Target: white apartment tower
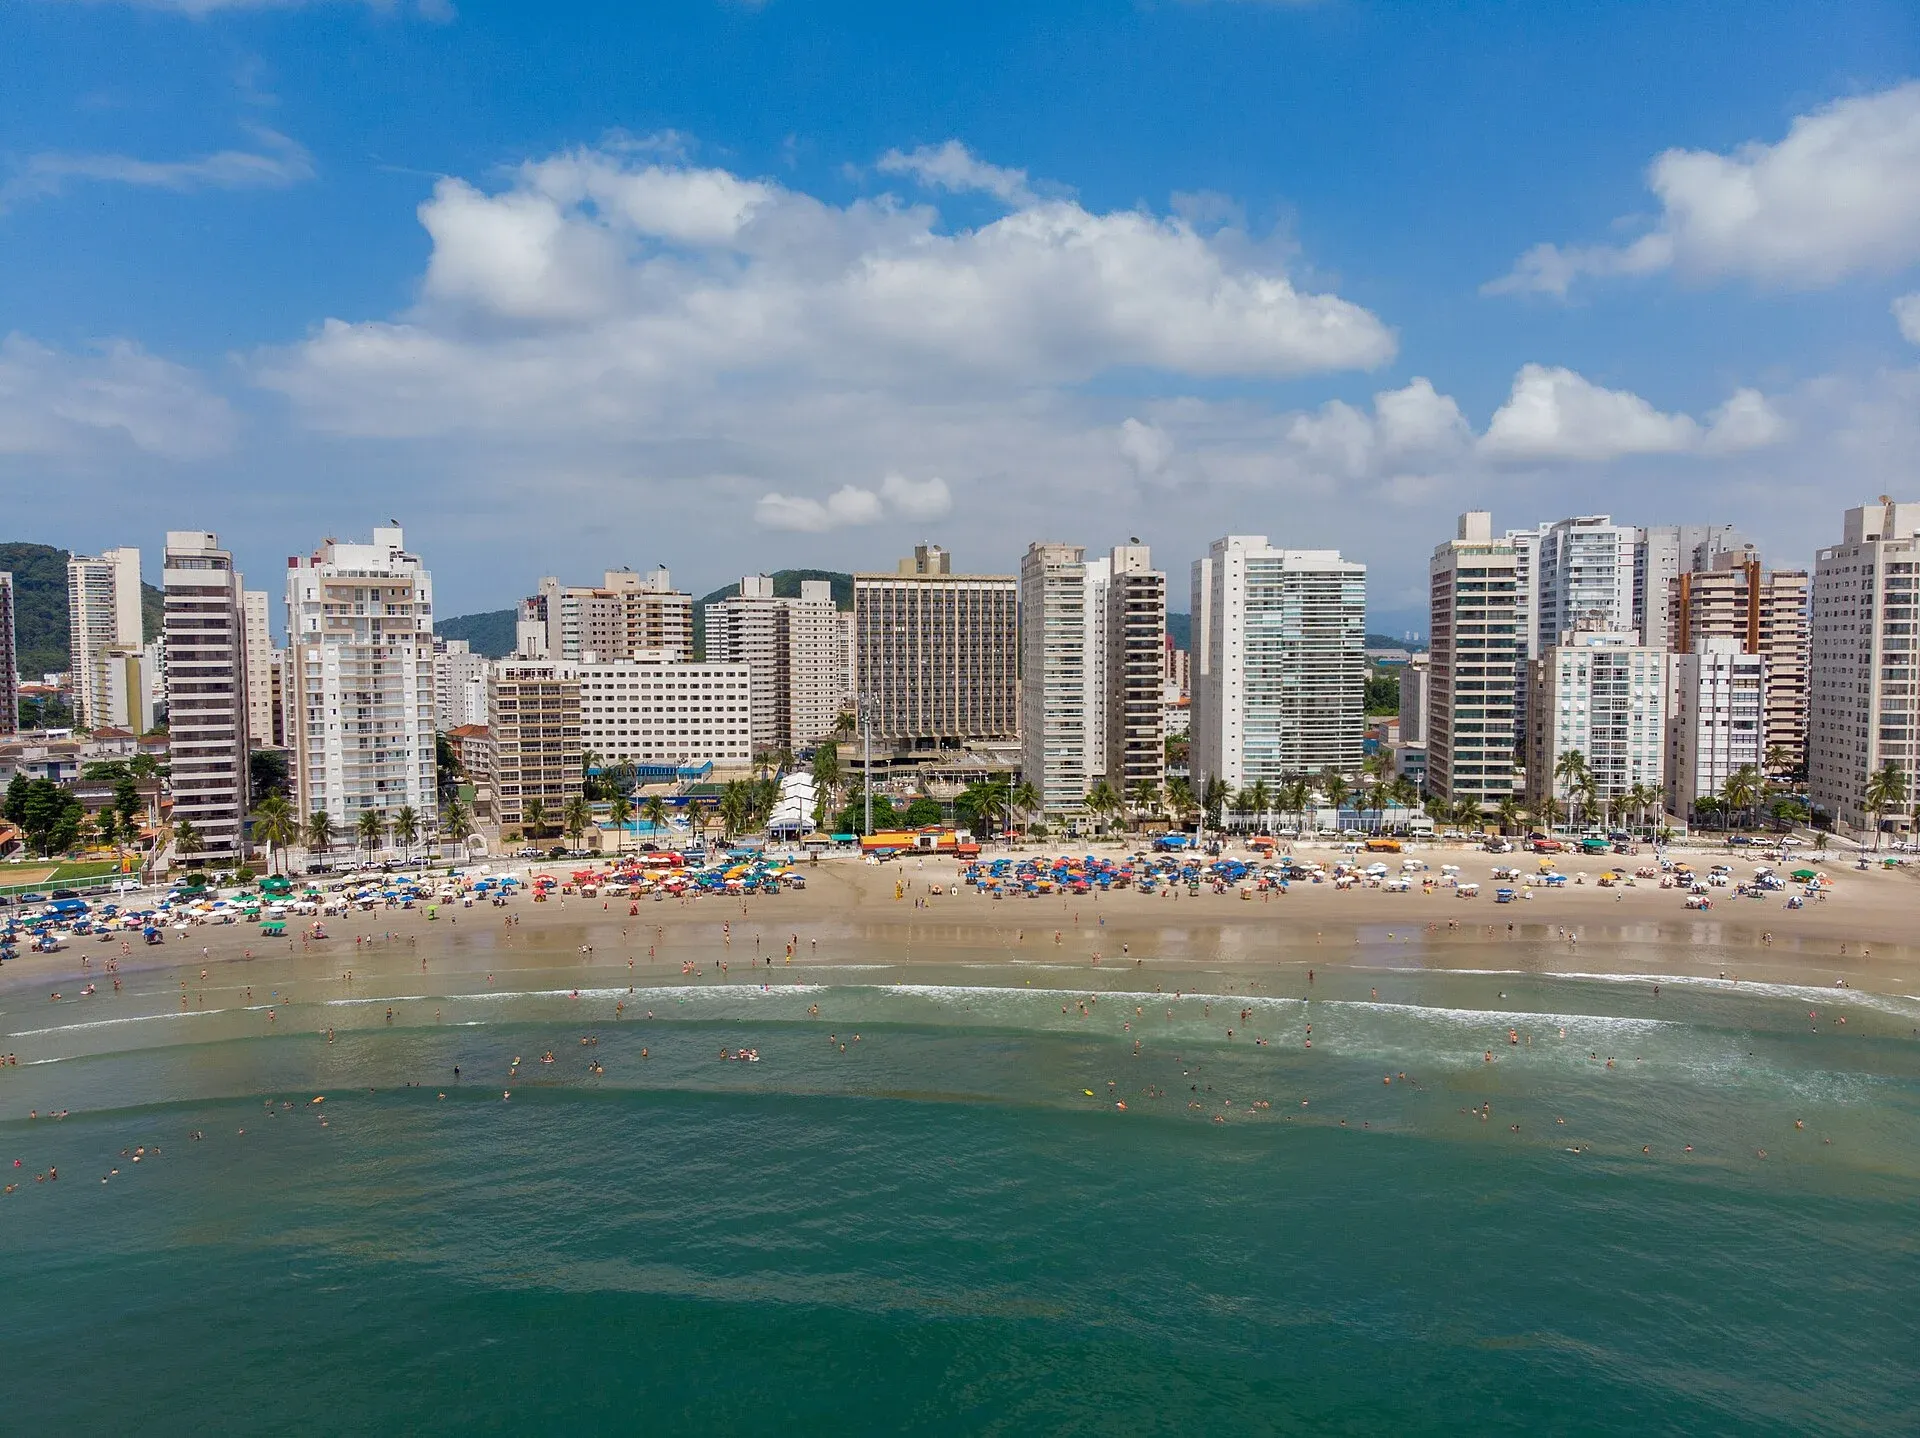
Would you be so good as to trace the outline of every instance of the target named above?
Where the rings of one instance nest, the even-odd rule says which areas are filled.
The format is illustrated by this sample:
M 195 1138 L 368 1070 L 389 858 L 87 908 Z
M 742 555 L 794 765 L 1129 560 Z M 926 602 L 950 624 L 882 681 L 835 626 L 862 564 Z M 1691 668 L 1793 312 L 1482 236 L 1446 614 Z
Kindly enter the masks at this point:
M 1517 667 L 1524 649 L 1521 567 L 1523 555 L 1531 557 L 1535 536 L 1493 538 L 1490 513 L 1475 511 L 1461 515 L 1455 539 L 1437 546 L 1430 561 L 1430 640 L 1423 711 L 1427 758 L 1426 788 L 1432 795 L 1454 802 L 1470 799 L 1489 812 L 1515 793 Z
M 488 724 L 488 679 L 492 660 L 473 652 L 468 641 L 436 638 L 434 642 L 435 725 L 441 733 L 458 727 Z
M 252 747 L 269 746 L 275 743 L 272 681 L 277 655 L 272 639 L 269 617 L 270 598 L 267 591 L 249 591 L 243 593 L 243 611 L 249 703 L 249 742 Z
M 142 609 L 140 551 L 132 546 L 105 550 L 99 557 L 74 555 L 67 563 L 70 667 L 77 722 L 87 727 L 101 727 L 116 722 L 101 703 L 97 691 L 100 665 L 107 650 L 140 650 L 144 642 Z
M 1264 536 L 1228 536 L 1215 542 L 1191 571 L 1194 635 L 1191 767 L 1197 790 L 1214 777 L 1237 789 L 1265 779 L 1269 784 L 1330 769 L 1350 775 L 1360 767 L 1364 738 L 1366 568 L 1334 551 L 1274 549 Z
M 167 532 L 163 563 L 164 621 L 173 811 L 177 856 L 186 861 L 226 865 L 242 858 L 250 789 L 247 735 L 248 718 L 241 576 L 234 570 L 231 553 L 218 547 L 217 535 L 204 532 Z M 193 853 L 178 852 L 177 840 L 182 824 L 189 824 L 200 843 Z
M 1542 526 L 1535 557 L 1537 596 L 1532 654 L 1538 654 L 1583 623 L 1616 633 L 1634 629 L 1634 571 L 1639 532 L 1635 527 L 1613 524 L 1609 515 L 1573 517 Z
M 1089 587 L 1083 546 L 1034 541 L 1022 558 L 1019 585 L 1021 670 L 1021 749 L 1023 777 L 1040 793 L 1043 812 L 1051 817 L 1080 810 L 1090 784 L 1087 733 L 1100 719 L 1097 711 L 1089 713 Z
M 1615 805 L 1633 788 L 1662 786 L 1668 740 L 1666 729 L 1667 652 L 1639 644 L 1637 631 L 1604 631 L 1589 627 L 1565 634 L 1530 665 L 1529 736 L 1526 765 L 1528 799 L 1536 804 L 1550 796 L 1566 797 L 1555 773 L 1560 757 L 1574 751 L 1582 755 L 1597 798 Z
M 1668 810 L 1691 823 L 1696 819 L 1695 800 L 1718 795 L 1728 779 L 1745 765 L 1760 767 L 1764 757 L 1765 656 L 1745 651 L 1738 638 L 1708 635 L 1687 651 L 1671 656 L 1673 694 L 1666 767 L 1666 802 Z
M 1809 791 L 1813 805 L 1855 830 L 1874 827 L 1877 821 L 1865 805 L 1870 776 L 1892 764 L 1906 777 L 1910 799 L 1884 817 L 1888 828 L 1911 828 L 1916 769 L 1920 764 L 1920 668 L 1916 585 L 1920 572 L 1920 504 L 1886 500 L 1846 511 L 1842 543 L 1816 552 L 1810 646 Z
M 402 806 L 413 809 L 421 833 L 432 834 L 438 826 L 431 577 L 418 556 L 406 551 L 401 527 L 375 528 L 370 544 L 325 541 L 310 557 L 290 559 L 287 574 L 287 744 L 294 750 L 299 814 L 327 811 L 337 834 L 347 843 L 362 812 L 375 809 L 390 819 Z
M 607 764 L 628 763 L 654 771 L 712 764 L 720 768 L 744 769 L 757 753 L 753 737 L 757 677 L 751 664 L 737 663 L 656 664 L 633 661 L 592 662 L 567 667 L 579 686 L 579 743 Z
M 673 589 L 669 571 L 662 566 L 643 576 L 629 569 L 606 571 L 599 587 L 564 586 L 554 577 L 542 578 L 537 593 L 522 601 L 520 612 L 520 650 L 560 661 L 575 662 L 588 652 L 603 660 L 651 657 L 663 662 L 686 662 L 693 657 L 693 596 Z
M 743 577 L 738 594 L 706 606 L 706 658 L 713 663 L 747 665 L 753 672 L 754 725 L 752 743 L 760 751 L 793 750 L 831 735 L 842 704 L 840 661 L 841 630 L 829 580 L 803 580 L 798 597 L 776 597 L 771 576 L 757 575 Z
M 1683 574 L 1716 568 L 1720 555 L 1752 550 L 1752 543 L 1730 525 L 1691 524 L 1641 527 L 1637 533 L 1633 585 L 1633 626 L 1640 631 L 1642 643 L 1654 648 L 1673 650 L 1683 648 L 1672 631 L 1672 615 L 1669 597 L 1672 584 Z

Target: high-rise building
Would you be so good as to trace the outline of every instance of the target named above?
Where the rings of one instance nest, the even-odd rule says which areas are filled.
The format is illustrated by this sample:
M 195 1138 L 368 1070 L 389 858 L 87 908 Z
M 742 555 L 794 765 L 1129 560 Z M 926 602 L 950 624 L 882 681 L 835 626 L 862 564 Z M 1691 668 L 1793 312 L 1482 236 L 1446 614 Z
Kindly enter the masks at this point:
M 488 678 L 491 662 L 487 657 L 473 652 L 468 641 L 435 637 L 434 645 L 435 724 L 438 730 L 444 733 L 458 727 L 487 724 Z
M 18 732 L 19 706 L 19 679 L 17 662 L 16 613 L 13 574 L 0 570 L 0 735 L 10 736 Z
M 1613 633 L 1637 628 L 1634 622 L 1634 573 L 1639 531 L 1634 527 L 1614 524 L 1608 515 L 1574 517 L 1543 525 L 1536 550 L 1537 596 L 1532 652 L 1535 656 L 1583 623 Z
M 68 560 L 69 653 L 76 721 L 87 727 L 101 727 L 114 722 L 101 708 L 95 691 L 101 654 L 108 649 L 139 649 L 144 642 L 139 549 L 132 546 L 106 550 L 98 557 L 75 555 Z
M 850 610 L 836 612 L 836 684 L 838 695 L 836 706 L 836 723 L 840 714 L 853 710 L 857 696 L 857 645 L 855 612 Z
M 1114 547 L 1106 563 L 1103 703 L 1105 711 L 1105 740 L 1101 771 L 1118 796 L 1131 802 L 1145 790 L 1158 795 L 1165 777 L 1166 574 L 1153 568 L 1148 546 L 1133 544 Z
M 1044 814 L 1060 815 L 1079 810 L 1090 786 L 1087 734 L 1092 724 L 1101 722 L 1098 712 L 1089 713 L 1089 587 L 1083 546 L 1034 541 L 1022 558 L 1020 578 L 1021 718 L 1022 775 L 1040 795 Z
M 755 756 L 753 691 L 759 680 L 751 664 L 742 663 L 651 664 L 634 661 L 593 662 L 568 667 L 579 683 L 579 742 L 605 764 L 628 763 L 640 766 L 698 767 L 710 763 L 722 768 L 745 768 Z
M 504 837 L 509 830 L 529 839 L 559 834 L 567 801 L 582 792 L 581 682 L 573 666 L 555 661 L 508 659 L 494 665 L 489 678 L 489 725 L 493 818 Z M 537 815 L 527 806 L 538 800 Z
M 1515 668 L 1522 641 L 1519 615 L 1522 544 L 1492 537 L 1490 513 L 1475 510 L 1460 517 L 1456 538 L 1436 547 L 1430 562 L 1430 643 L 1424 710 L 1428 792 L 1448 801 L 1474 800 L 1488 813 L 1516 789 Z
M 93 696 L 96 729 L 109 726 L 143 734 L 152 730 L 155 722 L 153 658 L 153 646 L 125 647 L 116 645 L 97 650 L 94 655 L 90 689 Z
M 873 738 L 900 747 L 933 749 L 958 746 L 980 739 L 1010 739 L 1018 733 L 1018 581 L 1015 576 L 954 574 L 946 550 L 921 544 L 895 573 L 855 574 L 856 686 Z
M 1668 740 L 1666 725 L 1667 651 L 1640 645 L 1638 631 L 1603 631 L 1589 626 L 1561 635 L 1558 642 L 1530 663 L 1529 738 L 1526 761 L 1527 796 L 1532 805 L 1554 796 L 1564 803 L 1569 797 L 1557 771 L 1563 756 L 1578 752 L 1597 798 L 1617 811 L 1624 796 L 1641 787 L 1661 788 Z
M 243 594 L 243 611 L 249 704 L 249 742 L 252 747 L 273 745 L 274 724 L 272 680 L 276 651 L 272 639 L 269 617 L 270 598 L 267 591 L 248 591 Z
M 1710 634 L 1698 639 L 1688 650 L 1670 656 L 1672 701 L 1666 762 L 1665 800 L 1668 810 L 1690 823 L 1697 819 L 1696 800 L 1719 795 L 1728 779 L 1746 765 L 1761 767 L 1764 756 L 1765 655 L 1746 651 L 1738 638 Z
M 1360 768 L 1364 742 L 1366 567 L 1331 550 L 1293 550 L 1270 547 L 1265 536 L 1228 536 L 1215 542 L 1192 570 L 1194 669 L 1190 764 L 1197 790 L 1216 777 L 1234 788 L 1332 769 L 1348 776 Z
M 363 811 L 380 811 L 389 821 L 402 807 L 412 809 L 421 833 L 433 834 L 438 818 L 431 578 L 418 556 L 405 550 L 403 530 L 396 526 L 375 528 L 370 544 L 342 543 L 328 538 L 310 557 L 289 559 L 286 581 L 290 728 L 299 814 L 327 811 L 337 834 L 348 844 Z
M 573 663 L 589 652 L 601 660 L 652 658 L 662 662 L 686 662 L 693 658 L 693 596 L 673 588 L 669 571 L 662 566 L 644 576 L 628 569 L 606 571 L 599 587 L 563 586 L 554 576 L 541 579 L 537 593 L 520 605 L 522 652 L 529 633 L 538 636 L 536 647 L 539 656 Z
M 706 658 L 714 663 L 747 665 L 753 672 L 754 724 L 752 742 L 758 751 L 791 751 L 829 736 L 841 709 L 839 662 L 840 627 L 829 580 L 802 581 L 799 597 L 776 597 L 770 575 L 744 576 L 736 594 L 706 606 Z
M 1781 777 L 1801 771 L 1807 754 L 1810 576 L 1806 570 L 1765 570 L 1754 548 L 1716 549 L 1708 565 L 1679 573 L 1669 582 L 1668 619 L 1663 627 L 1673 650 L 1686 654 L 1711 636 L 1734 639 L 1743 653 L 1764 655 L 1766 706 L 1763 751 L 1769 769 Z
M 1920 660 L 1916 656 L 1916 582 L 1920 577 L 1920 504 L 1883 501 L 1846 511 L 1842 543 L 1817 551 L 1812 596 L 1810 649 L 1809 789 L 1813 805 L 1856 831 L 1882 822 L 1867 809 L 1867 789 L 1873 774 L 1891 764 L 1903 774 L 1911 797 L 1920 756 Z M 1881 815 L 1888 828 L 1911 829 L 1914 799 Z
M 1402 667 L 1399 676 L 1399 741 L 1405 743 L 1426 743 L 1426 713 L 1428 697 L 1429 656 L 1415 653 Z
M 241 577 L 213 532 L 167 532 L 163 564 L 164 618 L 173 825 L 178 857 L 187 862 L 233 863 L 243 856 L 245 817 L 249 809 L 248 713 Z M 189 852 L 179 846 L 181 826 L 189 826 L 199 843 Z
M 1669 597 L 1672 582 L 1684 573 L 1713 569 L 1722 553 L 1751 550 L 1753 544 L 1730 525 L 1690 524 L 1641 527 L 1637 532 L 1633 582 L 1633 625 L 1641 634 L 1643 643 L 1651 647 L 1672 650 L 1680 649 L 1671 628 L 1672 618 Z

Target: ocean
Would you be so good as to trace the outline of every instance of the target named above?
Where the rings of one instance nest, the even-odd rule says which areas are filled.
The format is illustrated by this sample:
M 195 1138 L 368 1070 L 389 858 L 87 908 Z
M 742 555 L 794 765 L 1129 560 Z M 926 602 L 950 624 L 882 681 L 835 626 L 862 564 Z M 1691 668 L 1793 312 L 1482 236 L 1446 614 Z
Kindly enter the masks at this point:
M 783 969 L 758 984 L 649 980 L 455 994 L 424 982 L 373 994 L 212 987 L 181 1013 L 175 975 L 136 975 L 118 1006 L 8 993 L 0 1019 L 0 1158 L 18 1191 L 0 1200 L 0 1287 L 9 1308 L 0 1404 L 13 1431 L 1037 1433 L 1436 1432 L 1912 1433 L 1920 1430 L 1920 1002 L 1824 988 L 1403 967 L 1150 972 L 1002 963 Z

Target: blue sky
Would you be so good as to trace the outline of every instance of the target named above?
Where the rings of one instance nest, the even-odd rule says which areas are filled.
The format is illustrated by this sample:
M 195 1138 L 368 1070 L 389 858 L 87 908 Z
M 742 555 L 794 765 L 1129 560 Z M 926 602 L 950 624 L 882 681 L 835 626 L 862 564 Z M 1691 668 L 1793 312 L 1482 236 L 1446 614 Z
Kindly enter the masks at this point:
M 1636 523 L 1737 519 L 1788 563 L 1837 536 L 1838 510 L 1889 489 L 1911 496 L 1920 390 L 1920 275 L 1920 22 L 1912 5 L 1179 1 L 911 6 L 776 0 L 637 5 L 24 1 L 0 10 L 0 472 L 11 538 L 156 547 L 165 527 L 219 529 L 266 588 L 287 554 L 397 516 L 435 569 L 444 613 L 505 603 L 543 574 L 667 562 L 697 591 L 761 566 L 883 567 L 916 537 L 946 541 L 970 567 L 1009 570 L 1028 539 L 1149 540 L 1182 593 L 1188 561 L 1229 530 L 1365 558 L 1382 613 L 1418 608 L 1427 553 L 1463 506 L 1491 506 L 1502 526 L 1603 509 Z

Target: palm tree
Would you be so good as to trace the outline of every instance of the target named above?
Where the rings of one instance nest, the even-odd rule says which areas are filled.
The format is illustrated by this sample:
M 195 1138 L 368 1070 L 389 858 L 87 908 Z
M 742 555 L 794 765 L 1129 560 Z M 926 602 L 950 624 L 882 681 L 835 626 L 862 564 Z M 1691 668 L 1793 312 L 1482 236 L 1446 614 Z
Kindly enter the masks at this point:
M 1169 779 L 1164 788 L 1163 800 L 1172 828 L 1183 828 L 1185 816 L 1196 807 L 1190 781 L 1182 776 Z
M 527 799 L 523 806 L 523 828 L 526 838 L 537 844 L 547 819 L 546 807 L 543 800 L 536 795 Z
M 837 715 L 834 725 L 835 736 L 851 738 L 857 731 L 857 719 L 853 710 L 843 710 Z
M 1729 828 L 1733 826 L 1742 812 L 1750 813 L 1759 800 L 1763 781 L 1759 769 L 1751 764 L 1742 764 L 1723 783 L 1720 797 L 1728 817 Z
M 387 821 L 383 810 L 367 809 L 361 812 L 356 822 L 356 832 L 358 841 L 366 846 L 368 853 L 368 864 L 373 864 L 375 854 L 385 838 L 387 830 Z
M 1030 780 L 1023 777 L 1020 783 L 1007 791 L 1001 801 L 1008 814 L 1009 824 L 1015 811 L 1021 815 L 1023 828 L 1030 824 L 1032 816 L 1043 809 L 1042 795 Z
M 183 818 L 174 826 L 173 839 L 175 853 L 184 859 L 188 859 L 202 851 L 204 844 L 202 837 L 190 819 Z
M 1864 795 L 1864 808 L 1875 817 L 1875 851 L 1880 848 L 1885 814 L 1905 804 L 1909 796 L 1908 778 L 1896 762 L 1890 760 L 1870 776 Z
M 1303 832 L 1307 821 L 1307 814 L 1312 802 L 1312 783 L 1304 776 L 1297 775 L 1282 782 L 1279 803 L 1282 811 L 1294 815 L 1296 833 Z
M 811 769 L 816 788 L 828 797 L 829 801 L 836 795 L 841 776 L 837 744 L 832 740 L 826 740 L 819 744 L 814 753 Z
M 741 780 L 727 783 L 722 793 L 719 806 L 724 836 L 729 840 L 738 835 L 745 826 L 752 806 Z
M 616 831 L 616 853 L 623 852 L 626 828 L 633 815 L 633 805 L 625 792 L 617 789 L 609 800 L 608 816 Z
M 650 834 L 657 848 L 660 843 L 661 836 L 667 830 L 669 816 L 664 800 L 659 794 L 648 796 L 641 806 L 641 813 L 649 826 Z
M 1521 805 L 1510 792 L 1503 796 L 1497 805 L 1496 816 L 1502 834 L 1518 830 L 1521 823 Z
M 590 801 L 582 794 L 576 794 L 569 797 L 563 809 L 563 828 L 572 840 L 572 848 L 581 849 L 585 830 L 593 824 Z
M 1453 821 L 1460 829 L 1484 829 L 1486 816 L 1480 800 L 1472 797 L 1464 797 L 1455 803 L 1453 814 Z
M 403 858 L 410 858 L 411 845 L 418 838 L 420 827 L 418 813 L 409 805 L 403 805 L 395 814 L 392 827 L 394 836 L 403 844 Z
M 456 797 L 441 810 L 441 829 L 444 835 L 449 838 L 464 858 L 464 845 L 474 832 L 471 813 L 465 804 Z
M 310 854 L 316 852 L 324 856 L 330 853 L 333 842 L 333 824 L 329 813 L 324 809 L 317 809 L 308 816 L 305 827 L 305 842 Z
M 1216 775 L 1209 777 L 1204 786 L 1200 798 L 1200 806 L 1209 827 L 1220 828 L 1222 812 L 1230 795 L 1230 789 L 1225 780 Z
M 594 772 L 602 769 L 602 757 L 592 750 L 583 750 L 581 757 L 582 794 L 589 799 L 598 798 L 599 776 Z
M 267 845 L 270 871 L 275 871 L 275 850 L 290 845 L 297 838 L 298 826 L 289 803 L 283 795 L 269 794 L 256 809 L 253 818 L 253 831 L 255 839 Z
M 1268 818 L 1274 802 L 1272 788 L 1266 779 L 1259 779 L 1248 789 L 1243 791 L 1251 810 L 1256 817 L 1256 828 L 1263 832 L 1269 827 Z
M 1132 797 L 1133 821 L 1136 828 L 1141 824 L 1144 815 L 1157 806 L 1160 800 L 1160 790 L 1152 781 L 1143 779 L 1135 785 Z
M 1336 812 L 1336 824 L 1339 809 L 1352 794 L 1352 787 L 1344 775 L 1334 768 L 1330 767 L 1321 772 L 1317 782 L 1320 792 L 1327 802 Z
M 1787 780 L 1792 778 L 1797 767 L 1790 752 L 1785 746 L 1776 744 L 1768 747 L 1764 757 L 1764 764 L 1768 774 L 1778 780 Z
M 1569 749 L 1561 754 L 1555 762 L 1553 770 L 1553 780 L 1566 784 L 1567 808 L 1572 808 L 1575 791 L 1588 776 L 1588 767 L 1584 754 L 1576 749 Z
M 1104 832 L 1113 813 L 1121 807 L 1120 798 L 1104 778 L 1096 783 L 1085 797 L 1085 806 L 1093 814 L 1098 829 Z

